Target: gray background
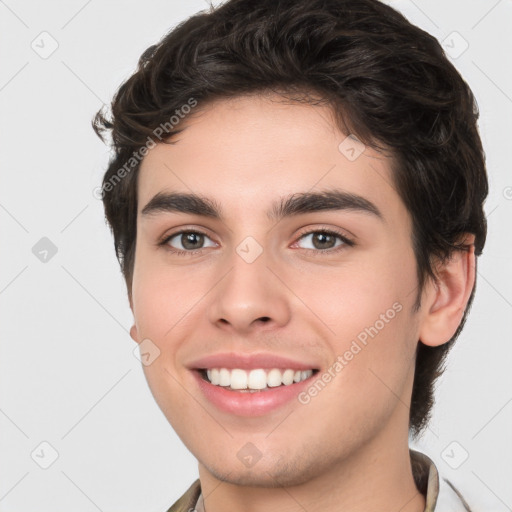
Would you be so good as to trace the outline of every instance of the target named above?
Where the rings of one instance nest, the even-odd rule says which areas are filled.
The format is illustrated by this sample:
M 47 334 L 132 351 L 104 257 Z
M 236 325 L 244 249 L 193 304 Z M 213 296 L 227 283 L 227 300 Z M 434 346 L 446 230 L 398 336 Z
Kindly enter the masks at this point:
M 104 103 L 108 103 L 120 82 L 131 74 L 141 53 L 183 18 L 209 6 L 204 0 L 135 2 L 110 0 L 32 1 L 0 0 L 0 125 L 2 133 L 0 207 L 2 262 L 0 269 L 1 344 L 0 386 L 0 511 L 60 510 L 91 511 L 165 511 L 197 477 L 197 464 L 174 433 L 155 404 L 133 351 L 136 346 L 128 335 L 131 316 L 109 231 L 103 220 L 102 204 L 93 195 L 108 161 L 108 151 L 89 127 L 92 116 Z M 439 383 L 436 411 L 429 429 L 416 447 L 429 453 L 443 474 L 461 487 L 477 511 L 512 511 L 512 428 L 511 346 L 512 280 L 510 221 L 512 214 L 512 179 L 508 154 L 512 132 L 511 1 L 389 0 L 392 5 L 441 41 L 477 97 L 481 113 L 480 128 L 488 163 L 490 193 L 486 206 L 489 223 L 488 243 L 479 261 L 477 295 L 466 326 L 448 361 L 448 370 Z

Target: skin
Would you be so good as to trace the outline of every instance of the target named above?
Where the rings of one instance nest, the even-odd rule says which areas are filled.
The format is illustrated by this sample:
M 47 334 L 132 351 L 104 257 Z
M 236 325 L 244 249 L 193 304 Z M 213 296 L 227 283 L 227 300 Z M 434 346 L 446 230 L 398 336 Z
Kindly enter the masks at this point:
M 142 161 L 138 184 L 139 210 L 131 305 L 135 321 L 130 334 L 137 343 L 149 338 L 160 350 L 160 356 L 144 369 L 152 393 L 171 425 L 198 461 L 201 485 L 207 512 L 280 510 L 287 511 L 424 511 L 425 501 L 414 485 L 408 450 L 408 420 L 417 340 L 432 346 L 445 343 L 457 330 L 474 282 L 474 250 L 458 253 L 439 270 L 440 283 L 428 282 L 423 292 L 420 312 L 412 311 L 417 289 L 415 260 L 411 242 L 411 218 L 392 184 L 391 158 L 368 148 L 352 163 L 337 148 L 347 136 L 338 130 L 328 107 L 289 103 L 274 95 L 254 95 L 216 101 L 188 116 L 179 126 L 184 129 L 173 145 L 158 144 Z M 304 361 L 315 361 L 324 372 L 347 350 L 360 332 L 372 325 L 397 301 L 403 308 L 307 405 L 295 400 L 264 416 L 247 418 L 220 411 L 201 394 L 187 364 L 199 356 L 220 352 L 272 352 Z M 273 200 L 298 192 L 326 190 L 334 188 L 358 194 L 376 204 L 385 219 L 355 211 L 323 211 L 298 215 L 274 222 L 264 214 Z M 194 192 L 215 200 L 223 208 L 223 222 L 191 214 L 164 212 L 147 216 L 140 212 L 155 194 L 163 191 Z M 193 255 L 173 255 L 172 248 L 184 250 L 179 235 L 162 247 L 157 241 L 187 227 L 207 233 L 201 251 Z M 300 236 L 306 230 L 337 229 L 356 243 L 337 252 L 313 246 L 313 235 Z M 236 253 L 236 247 L 249 235 L 261 245 L 263 253 L 250 265 Z M 249 469 L 238 459 L 237 452 L 250 441 L 263 456 Z

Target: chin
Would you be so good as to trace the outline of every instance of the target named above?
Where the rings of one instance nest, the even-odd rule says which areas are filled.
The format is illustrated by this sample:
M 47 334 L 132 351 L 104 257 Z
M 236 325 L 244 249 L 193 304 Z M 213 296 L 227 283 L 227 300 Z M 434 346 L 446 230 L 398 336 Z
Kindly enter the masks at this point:
M 296 463 L 273 461 L 266 460 L 263 458 L 251 468 L 245 468 L 238 462 L 230 464 L 226 462 L 222 464 L 222 466 L 202 464 L 210 474 L 212 474 L 218 480 L 239 486 L 261 488 L 270 488 L 291 487 L 304 484 L 318 475 L 321 470 L 318 463 L 305 464 L 305 460 L 296 461 Z

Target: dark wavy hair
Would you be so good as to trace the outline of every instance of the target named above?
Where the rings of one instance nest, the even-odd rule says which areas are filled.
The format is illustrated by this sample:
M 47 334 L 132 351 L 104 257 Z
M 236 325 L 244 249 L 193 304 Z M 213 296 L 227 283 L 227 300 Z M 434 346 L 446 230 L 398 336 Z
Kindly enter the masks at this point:
M 412 244 L 417 264 L 418 287 L 415 310 L 419 310 L 421 294 L 427 278 L 436 279 L 435 262 L 445 262 L 453 251 L 469 249 L 460 240 L 464 233 L 475 234 L 475 255 L 480 256 L 485 242 L 487 229 L 483 206 L 488 191 L 485 158 L 477 127 L 478 109 L 472 91 L 448 59 L 435 38 L 407 21 L 403 15 L 377 0 L 230 0 L 217 8 L 199 12 L 177 26 L 141 56 L 136 71 L 118 89 L 111 104 L 110 113 L 100 110 L 93 119 L 93 128 L 103 141 L 105 132 L 110 133 L 113 153 L 103 180 L 102 196 L 107 220 L 113 232 L 116 251 L 130 296 L 136 239 L 137 179 L 142 147 L 155 138 L 155 130 L 169 122 L 193 98 L 200 108 L 213 100 L 249 94 L 277 92 L 296 101 L 323 102 L 331 108 L 342 132 L 355 135 L 365 144 L 391 154 L 394 185 L 412 218 L 413 226 Z M 452 339 L 437 348 L 418 343 L 410 412 L 410 431 L 416 438 L 428 424 L 434 399 L 434 383 L 443 372 L 446 355 L 461 331 L 474 296 L 474 287 L 461 323 Z M 181 130 L 171 128 L 163 141 L 173 144 L 173 136 Z

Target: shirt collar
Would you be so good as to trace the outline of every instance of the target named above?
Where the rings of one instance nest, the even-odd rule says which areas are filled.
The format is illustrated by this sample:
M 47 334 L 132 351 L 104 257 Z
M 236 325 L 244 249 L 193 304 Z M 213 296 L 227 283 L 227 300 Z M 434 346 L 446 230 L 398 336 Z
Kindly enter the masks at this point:
M 424 512 L 434 512 L 439 494 L 439 473 L 433 461 L 423 453 L 411 449 L 409 450 L 411 461 L 412 471 L 415 482 L 418 489 L 425 497 L 426 504 L 425 507 Z

